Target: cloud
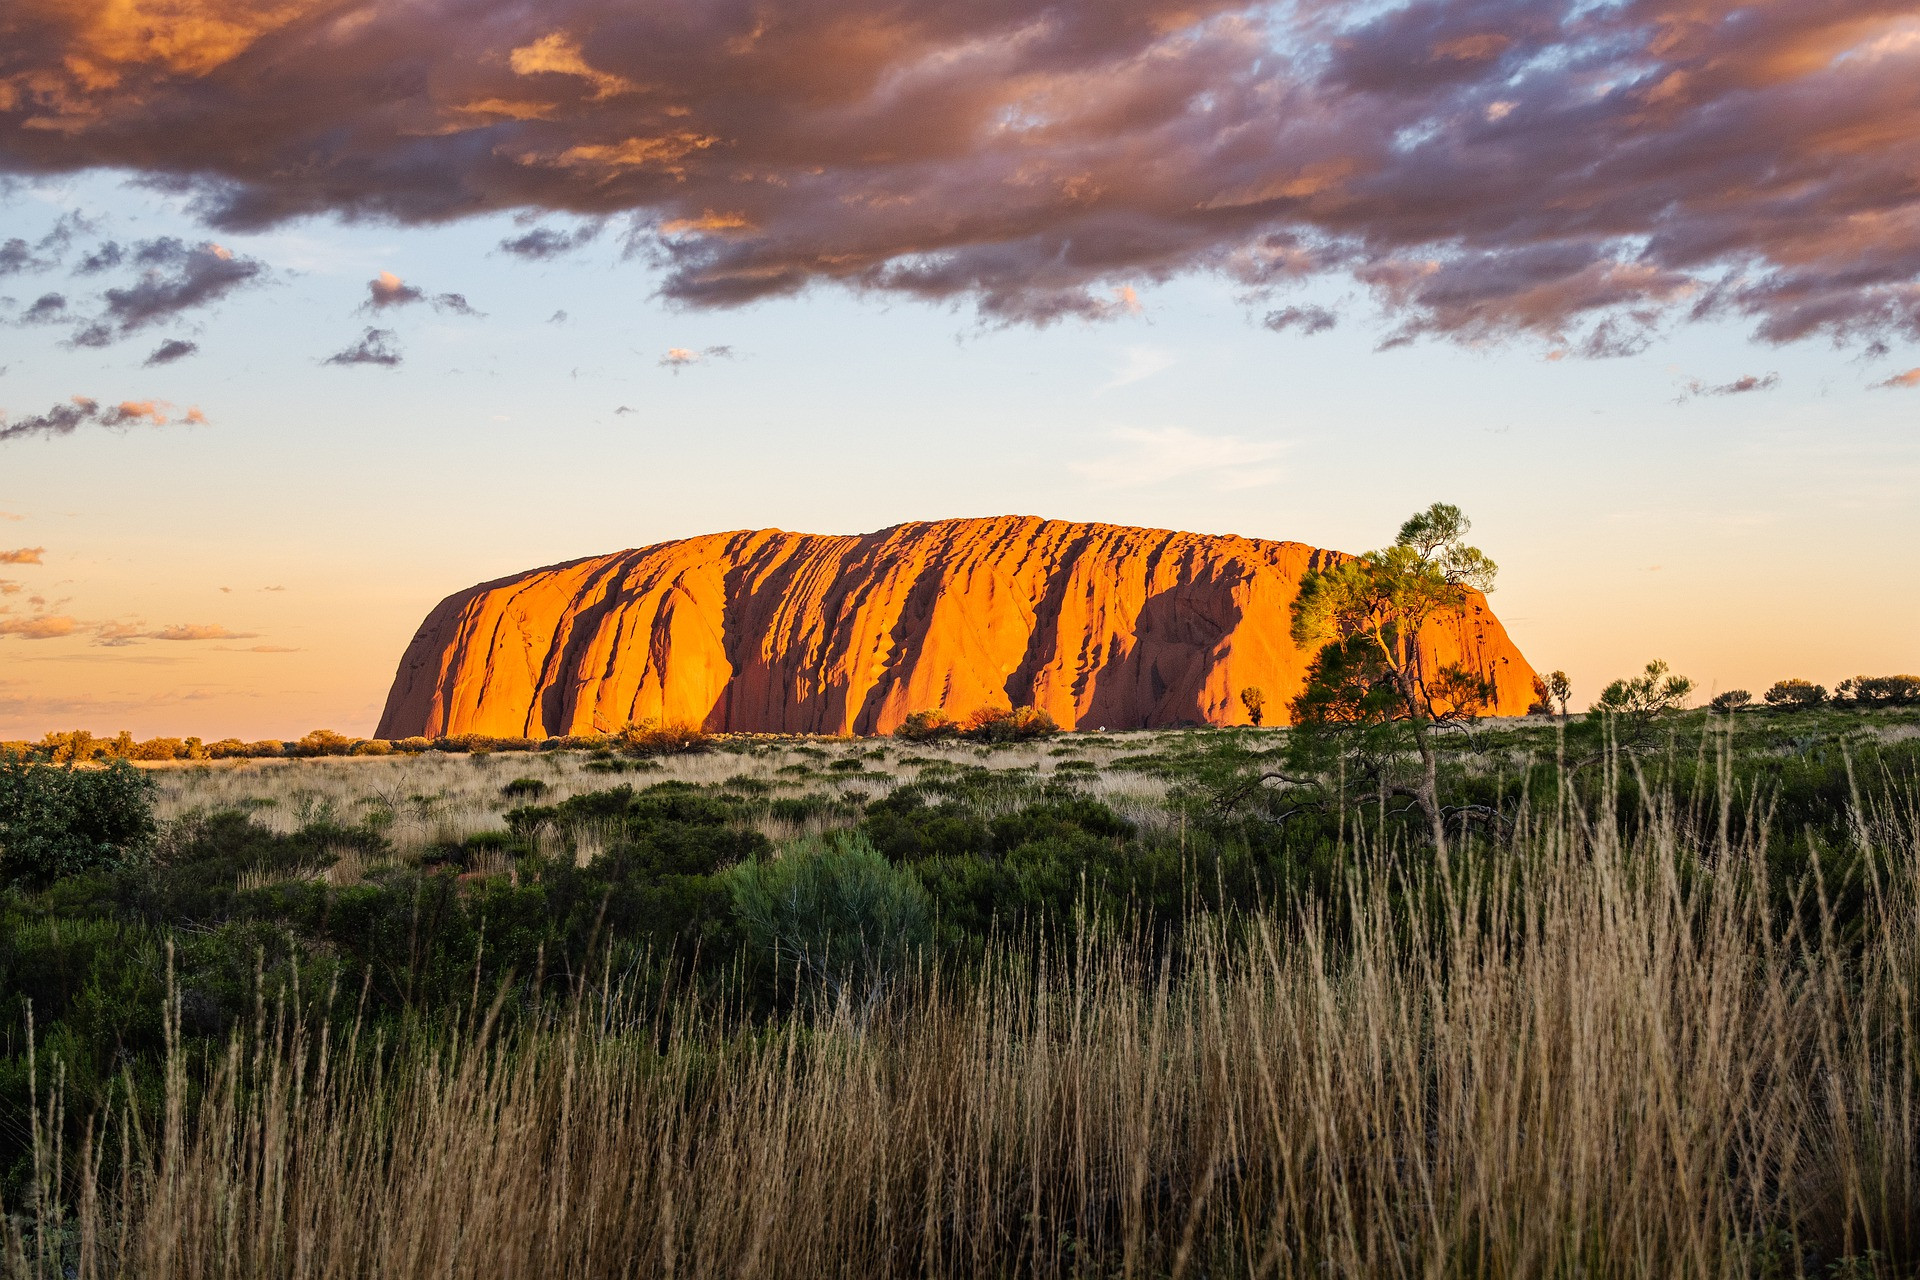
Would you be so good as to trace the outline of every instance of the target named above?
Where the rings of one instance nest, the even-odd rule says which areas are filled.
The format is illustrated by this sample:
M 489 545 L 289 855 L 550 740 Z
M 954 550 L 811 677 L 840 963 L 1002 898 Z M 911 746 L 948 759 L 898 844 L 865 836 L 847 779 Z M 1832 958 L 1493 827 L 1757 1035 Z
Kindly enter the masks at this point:
M 1689 381 L 1676 402 L 1683 402 L 1689 398 L 1708 396 L 1732 396 L 1773 389 L 1780 381 L 1778 373 L 1769 373 L 1765 375 L 1746 375 L 1724 384 L 1709 385 L 1697 380 Z
M 498 244 L 501 250 L 529 260 L 542 261 L 561 257 L 591 242 L 599 236 L 604 224 L 598 220 L 580 226 L 571 231 L 561 231 L 545 227 L 536 227 L 520 236 L 504 239 Z
M 42 614 L 30 617 L 16 618 L 0 616 L 0 637 L 15 637 L 28 640 L 36 640 L 66 637 L 75 633 L 81 626 L 76 619 L 65 615 Z
M 614 410 L 615 416 L 630 414 L 637 412 L 629 406 L 622 404 Z
M 122 265 L 126 252 L 121 245 L 113 241 L 107 241 L 102 243 L 93 251 L 82 258 L 75 268 L 75 274 L 86 275 L 98 274 Z
M 0 551 L 0 564 L 29 565 L 42 565 L 45 547 L 26 547 Z
M 138 280 L 129 286 L 104 290 L 105 311 L 99 319 L 72 339 L 78 346 L 100 346 L 155 324 L 167 322 L 187 311 L 214 304 L 236 290 L 261 279 L 268 269 L 260 260 L 240 256 L 211 241 L 192 246 L 177 237 L 162 237 L 138 243 L 131 257 L 135 265 L 145 268 Z
M 196 353 L 199 349 L 196 342 L 178 339 L 168 339 L 152 352 L 143 363 L 143 367 L 154 367 L 172 363 Z
M 669 348 L 658 361 L 659 366 L 670 368 L 677 373 L 680 369 L 714 359 L 724 359 L 733 357 L 733 349 L 725 344 L 698 349 L 677 347 Z
M 17 322 L 23 325 L 61 323 L 69 318 L 67 299 L 60 293 L 50 292 L 42 295 L 21 313 Z
M 8 596 L 15 595 L 24 589 L 24 585 L 16 580 L 0 579 L 0 596 Z
M 145 633 L 144 638 L 166 641 L 228 640 L 254 638 L 258 633 L 236 632 L 217 624 L 180 624 Z
M 0 511 L 0 520 L 4 520 L 17 522 L 25 519 L 24 514 L 6 511 Z
M 348 22 L 321 0 L 179 0 L 115 20 L 69 0 L 13 0 L 0 85 L 0 170 L 41 176 L 113 167 L 177 192 L 212 229 L 258 229 L 318 214 L 426 225 L 511 211 L 556 219 L 503 240 L 503 251 L 539 261 L 578 249 L 617 216 L 631 228 L 625 248 L 658 265 L 666 298 L 693 306 L 731 306 L 826 286 L 973 306 L 987 321 L 1034 324 L 1126 314 L 1120 293 L 1190 273 L 1221 274 L 1255 295 L 1317 275 L 1355 280 L 1384 311 L 1388 341 L 1531 339 L 1570 354 L 1618 355 L 1690 319 L 1741 318 L 1770 343 L 1819 334 L 1855 343 L 1920 331 L 1920 31 L 1909 0 L 1751 5 L 1742 0 L 1655 0 L 1609 5 L 1511 0 L 1326 1 L 1281 7 L 1245 0 L 1062 0 L 1041 6 L 894 0 L 638 7 L 609 0 L 434 0 L 362 7 Z
M 1873 389 L 1888 389 L 1920 387 L 1920 368 L 1915 368 L 1899 374 L 1894 375 L 1878 383 L 1873 384 Z
M 328 365 L 350 366 L 355 365 L 374 365 L 394 367 L 402 363 L 402 356 L 394 345 L 395 334 L 393 330 L 367 327 L 359 342 L 329 356 L 322 363 Z
M 548 323 L 557 324 L 565 324 L 568 319 L 568 313 L 564 310 L 556 310 L 549 319 Z
M 428 301 L 438 310 L 469 316 L 479 315 L 463 295 L 456 293 L 441 293 L 430 297 L 421 289 L 407 284 L 398 276 L 390 271 L 384 270 L 368 284 L 369 298 L 361 307 L 361 311 L 378 311 L 393 307 Z
M 1294 305 L 1268 312 L 1263 321 L 1263 327 L 1277 333 L 1296 330 L 1303 335 L 1314 335 L 1333 329 L 1338 324 L 1338 315 L 1330 309 L 1317 305 Z
M 124 647 L 143 641 L 169 641 L 176 642 L 219 641 L 255 638 L 258 633 L 237 632 L 216 624 L 180 624 L 151 630 L 145 629 L 143 623 L 121 622 L 107 622 L 94 625 L 95 643 L 107 647 Z
M 301 648 L 275 645 L 255 645 L 248 647 L 243 651 L 264 654 L 279 654 L 301 652 Z
M 1138 488 L 1177 478 L 1210 477 L 1214 487 L 1223 491 L 1256 487 L 1277 481 L 1284 473 L 1273 463 L 1292 446 L 1285 442 L 1247 440 L 1233 435 L 1207 436 L 1179 427 L 1156 429 L 1118 428 L 1110 436 L 1124 447 L 1112 455 L 1070 464 L 1070 471 L 1097 486 L 1111 488 Z
M 93 424 L 111 428 L 123 428 L 143 423 L 154 426 L 166 426 L 173 420 L 174 406 L 164 401 L 152 400 L 138 401 L 128 400 L 112 405 L 103 405 L 93 398 L 76 395 L 67 403 L 53 406 L 45 413 L 11 422 L 0 414 L 0 442 L 37 434 L 49 437 L 70 434 L 82 425 Z M 183 424 L 202 425 L 207 420 L 199 408 L 193 406 L 176 419 Z
M 1126 348 L 1122 367 L 1110 381 L 1103 385 L 1102 390 L 1109 390 L 1144 380 L 1174 365 L 1178 361 L 1172 353 L 1159 348 L 1137 346 Z

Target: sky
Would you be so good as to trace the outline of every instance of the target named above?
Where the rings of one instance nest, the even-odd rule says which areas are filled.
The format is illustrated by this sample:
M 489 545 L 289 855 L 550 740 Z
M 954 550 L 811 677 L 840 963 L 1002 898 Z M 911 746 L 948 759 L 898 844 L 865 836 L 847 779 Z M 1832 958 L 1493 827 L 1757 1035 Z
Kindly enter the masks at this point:
M 1492 604 L 1534 666 L 1567 670 L 1583 705 L 1605 681 L 1661 657 L 1709 691 L 1920 668 L 1920 21 L 1893 4 L 1529 4 L 921 3 L 322 2 L 318 0 L 15 0 L 0 28 L 0 738 L 64 729 L 247 738 L 371 731 L 406 640 L 443 595 L 531 567 L 725 528 L 855 533 L 913 519 L 1017 513 L 1372 548 L 1429 501 L 1457 502 L 1502 570 Z

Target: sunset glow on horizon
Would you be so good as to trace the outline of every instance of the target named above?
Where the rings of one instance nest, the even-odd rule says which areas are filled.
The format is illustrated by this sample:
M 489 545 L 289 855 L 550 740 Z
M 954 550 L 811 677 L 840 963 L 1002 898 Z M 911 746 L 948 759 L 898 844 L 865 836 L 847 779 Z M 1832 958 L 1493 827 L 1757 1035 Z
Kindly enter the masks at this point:
M 1569 671 L 1583 707 L 1605 682 L 1661 657 L 1710 692 L 1920 668 L 1920 17 L 1903 4 L 1477 3 L 1286 5 L 1148 0 L 987 3 L 349 3 L 335 0 L 14 0 L 0 32 L 0 739 L 63 731 L 287 739 L 319 726 L 370 735 L 409 637 L 450 592 L 540 566 L 729 529 L 855 534 L 911 521 L 1014 514 L 1285 540 L 1355 552 L 1387 543 L 1407 514 L 1437 499 L 1461 505 L 1502 572 L 1491 605 L 1534 667 Z

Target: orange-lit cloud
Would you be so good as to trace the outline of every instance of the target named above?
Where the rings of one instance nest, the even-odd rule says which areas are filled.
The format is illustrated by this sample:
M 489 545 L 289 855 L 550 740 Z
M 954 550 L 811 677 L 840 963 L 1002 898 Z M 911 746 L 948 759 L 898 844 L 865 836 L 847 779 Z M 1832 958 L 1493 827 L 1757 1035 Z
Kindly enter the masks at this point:
M 318 0 L 11 0 L 0 67 L 0 168 L 30 175 L 119 167 L 186 191 L 212 227 L 259 228 L 318 213 L 426 224 L 495 211 L 554 216 L 504 241 L 507 252 L 538 259 L 580 248 L 621 217 L 629 249 L 659 262 L 666 296 L 695 306 L 731 306 L 827 283 L 940 301 L 971 300 L 989 320 L 1032 323 L 1130 314 L 1122 290 L 1192 272 L 1220 273 L 1257 298 L 1318 274 L 1353 278 L 1383 307 L 1394 343 L 1436 334 L 1474 343 L 1524 333 L 1565 354 L 1618 355 L 1685 318 L 1747 317 L 1763 339 L 1920 337 L 1920 44 L 1910 0 L 1656 1 L 1597 6 L 1562 0 L 1427 0 L 1387 7 L 1343 0 L 1277 8 L 1244 0 L 1065 0 L 1044 6 L 887 0 L 641 7 L 604 0 L 433 0 L 339 10 Z M 74 340 L 105 341 L 261 277 L 208 245 L 164 247 Z M 59 252 L 23 242 L 0 247 L 26 271 Z M 1310 332 L 1314 318 L 1274 302 L 1279 328 Z M 122 258 L 100 247 L 84 260 L 115 270 Z
M 41 614 L 28 617 L 14 617 L 0 616 L 0 637 L 15 637 L 28 640 L 53 639 L 73 635 L 81 626 L 75 618 L 63 615 Z
M 259 633 L 233 631 L 219 624 L 179 624 L 151 630 L 145 629 L 142 623 L 109 622 L 93 625 L 95 642 L 108 647 L 121 647 L 140 641 L 176 641 L 181 642 L 250 639 Z
M 42 565 L 45 547 L 23 547 L 0 552 L 0 564 L 33 565 Z
M 54 406 L 45 413 L 13 421 L 0 414 L 0 441 L 36 435 L 53 436 L 70 434 L 83 425 L 93 424 L 111 428 L 123 428 L 141 424 L 164 426 L 172 422 L 173 405 L 157 400 L 127 400 L 106 407 L 91 397 L 75 395 L 65 404 Z M 207 421 L 202 411 L 195 407 L 189 409 L 176 420 L 184 424 L 204 425 Z
M 1894 375 L 1874 385 L 1876 389 L 1887 389 L 1920 387 L 1920 368 L 1915 368 L 1899 374 Z
M 377 311 L 398 306 L 430 301 L 436 309 L 471 316 L 479 315 L 461 293 L 441 293 L 430 297 L 424 290 L 406 283 L 395 273 L 384 270 L 368 284 L 369 298 L 361 309 L 365 311 Z
M 669 348 L 658 362 L 660 366 L 669 368 L 677 372 L 683 368 L 715 359 L 731 358 L 733 351 L 730 346 L 720 345 L 699 349 L 677 347 Z

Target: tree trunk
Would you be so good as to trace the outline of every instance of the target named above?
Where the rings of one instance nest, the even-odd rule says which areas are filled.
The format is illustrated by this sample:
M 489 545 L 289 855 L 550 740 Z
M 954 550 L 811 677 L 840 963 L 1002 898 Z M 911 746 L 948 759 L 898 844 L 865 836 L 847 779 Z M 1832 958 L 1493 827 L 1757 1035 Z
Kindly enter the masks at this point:
M 1429 822 L 1436 852 L 1445 854 L 1445 833 L 1437 798 L 1437 755 L 1431 743 L 1426 722 L 1416 718 L 1412 723 L 1413 734 L 1421 757 L 1421 777 L 1416 789 L 1416 801 Z

